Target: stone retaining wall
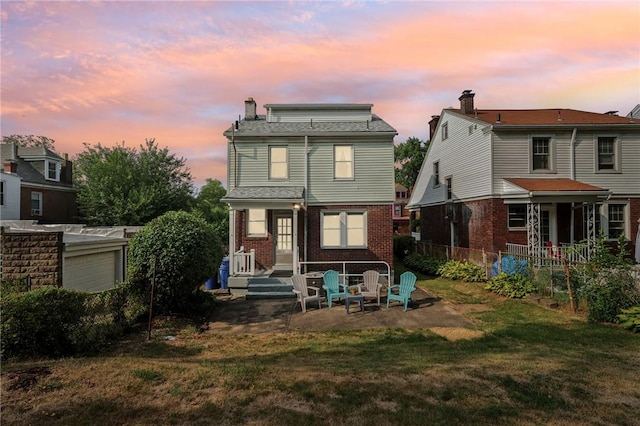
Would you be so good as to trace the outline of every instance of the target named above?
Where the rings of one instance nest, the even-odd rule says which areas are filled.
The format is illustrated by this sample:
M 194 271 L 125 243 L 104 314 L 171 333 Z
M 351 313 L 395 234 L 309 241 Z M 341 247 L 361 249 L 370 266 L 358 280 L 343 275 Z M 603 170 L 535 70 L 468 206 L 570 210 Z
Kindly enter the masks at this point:
M 1 227 L 2 275 L 2 280 L 19 279 L 30 279 L 31 289 L 46 285 L 52 285 L 62 287 L 63 241 L 63 232 L 7 232 Z

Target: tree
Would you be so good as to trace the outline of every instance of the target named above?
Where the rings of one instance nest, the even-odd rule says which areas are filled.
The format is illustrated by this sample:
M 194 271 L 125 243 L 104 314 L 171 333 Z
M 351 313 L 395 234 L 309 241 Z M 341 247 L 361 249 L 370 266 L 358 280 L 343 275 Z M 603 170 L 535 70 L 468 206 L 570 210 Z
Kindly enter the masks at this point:
M 82 218 L 90 225 L 110 226 L 115 225 L 142 225 L 168 211 L 190 209 L 193 191 L 192 178 L 189 170 L 185 166 L 185 160 L 169 153 L 167 148 L 159 149 L 154 139 L 147 139 L 144 145 L 140 145 L 139 150 L 119 145 L 112 147 L 105 147 L 100 144 L 92 146 L 86 143 L 84 151 L 78 155 L 74 162 L 74 184 L 78 191 L 78 204 Z
M 128 261 L 128 275 L 132 284 L 144 293 L 149 294 L 152 280 L 155 280 L 154 296 L 155 310 L 162 313 L 191 313 L 198 308 L 194 305 L 199 287 L 209 278 L 213 276 L 222 259 L 222 249 L 214 228 L 199 215 L 180 211 L 171 211 L 151 221 L 137 232 L 130 241 Z
M 430 142 L 425 143 L 419 139 L 414 137 L 409 137 L 406 142 L 398 144 L 394 149 L 395 171 L 395 177 L 396 183 L 400 183 L 407 188 L 412 188 L 415 184 Z
M 13 143 L 18 146 L 23 147 L 36 147 L 41 146 L 54 152 L 55 152 L 55 141 L 52 139 L 45 136 L 23 135 L 19 135 L 16 134 L 8 136 L 4 136 L 1 143 Z
M 205 184 L 200 190 L 195 200 L 194 210 L 201 212 L 204 218 L 208 223 L 212 224 L 221 242 L 224 244 L 228 241 L 229 219 L 229 213 L 228 206 L 219 200 L 226 195 L 226 191 L 219 180 L 213 179 L 207 179 Z

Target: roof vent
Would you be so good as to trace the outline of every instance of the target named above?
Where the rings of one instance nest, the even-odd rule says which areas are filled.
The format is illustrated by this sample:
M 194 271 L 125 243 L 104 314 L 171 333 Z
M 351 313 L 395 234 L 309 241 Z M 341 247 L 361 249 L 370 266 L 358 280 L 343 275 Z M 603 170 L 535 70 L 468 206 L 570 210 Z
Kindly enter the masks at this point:
M 501 123 L 501 115 L 499 112 L 497 116 L 497 121 L 495 122 L 500 123 Z
M 616 111 L 612 110 L 613 111 L 609 111 L 604 114 L 608 115 L 618 115 L 616 114 L 620 111 Z

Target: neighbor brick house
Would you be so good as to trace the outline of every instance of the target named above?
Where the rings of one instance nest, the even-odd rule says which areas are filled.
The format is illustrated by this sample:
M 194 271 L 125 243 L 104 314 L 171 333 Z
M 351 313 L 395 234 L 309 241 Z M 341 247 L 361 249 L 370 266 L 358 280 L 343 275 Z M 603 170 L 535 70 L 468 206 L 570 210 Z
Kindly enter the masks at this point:
M 2 211 L 8 215 L 4 219 L 34 220 L 40 223 L 76 223 L 78 216 L 76 197 L 76 191 L 73 187 L 72 176 L 72 163 L 67 159 L 42 146 L 36 147 L 21 147 L 11 143 L 0 144 L 0 151 L 3 165 L 2 182 L 4 202 L 12 207 Z M 14 181 L 16 176 L 20 179 L 19 194 L 14 193 L 17 187 L 9 183 Z M 16 202 L 19 206 L 16 212 Z M 15 217 L 17 212 L 20 217 Z
M 245 103 L 245 117 L 223 133 L 228 140 L 228 192 L 223 200 L 230 205 L 230 274 L 254 273 L 258 270 L 286 270 L 298 272 L 315 262 L 328 262 L 327 267 L 339 268 L 338 261 L 381 261 L 393 265 L 393 233 L 392 208 L 394 201 L 394 138 L 396 130 L 372 112 L 372 104 L 265 104 L 265 115 L 257 114 L 256 102 L 251 97 Z M 250 252 L 252 257 L 247 265 L 246 260 Z
M 592 243 L 600 230 L 612 241 L 622 234 L 628 240 L 635 240 L 635 228 L 640 215 L 640 120 L 632 115 L 623 118 L 614 112 L 600 113 L 558 108 L 542 109 L 479 109 L 474 104 L 474 93 L 466 89 L 459 98 L 461 108 L 446 108 L 430 121 L 431 142 L 408 207 L 421 213 L 421 238 L 434 243 L 495 252 L 520 247 L 531 253 L 540 253 L 550 246 L 555 250 L 582 240 Z

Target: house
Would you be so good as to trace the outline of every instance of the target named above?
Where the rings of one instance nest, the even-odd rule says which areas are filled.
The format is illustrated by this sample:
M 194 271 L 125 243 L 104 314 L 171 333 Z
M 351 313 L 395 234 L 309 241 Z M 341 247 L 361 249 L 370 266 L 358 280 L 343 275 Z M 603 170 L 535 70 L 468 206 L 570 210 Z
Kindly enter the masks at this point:
M 395 183 L 395 199 L 393 207 L 393 224 L 394 234 L 399 235 L 411 235 L 410 226 L 411 214 L 407 208 L 407 203 L 408 203 L 410 194 L 409 189 L 398 183 Z
M 42 146 L 34 147 L 24 147 L 18 146 L 13 143 L 5 143 L 0 145 L 0 151 L 3 167 L 2 179 L 3 195 L 7 203 L 7 209 L 3 208 L 3 219 L 36 220 L 41 223 L 75 223 L 78 215 L 76 200 L 76 193 L 72 184 L 72 163 L 65 158 L 64 159 L 52 151 Z M 20 178 L 19 193 L 16 193 L 15 177 Z M 19 206 L 17 213 L 15 208 L 16 202 Z
M 258 115 L 255 101 L 250 97 L 245 103 L 245 116 L 223 133 L 228 140 L 228 193 L 222 200 L 230 206 L 229 271 L 231 276 L 276 270 L 298 272 L 321 268 L 342 269 L 341 262 L 351 262 L 346 268 L 356 270 L 360 261 L 383 262 L 393 267 L 393 241 L 392 207 L 394 202 L 394 138 L 396 130 L 372 112 L 372 104 L 265 104 L 266 115 Z
M 547 246 L 554 246 L 554 254 L 566 246 L 582 240 L 592 242 L 601 229 L 611 241 L 621 235 L 632 240 L 635 225 L 640 217 L 640 120 L 632 116 L 622 117 L 613 112 L 597 113 L 568 109 L 534 109 L 524 110 L 475 108 L 473 91 L 465 90 L 459 98 L 461 108 L 446 108 L 430 121 L 431 142 L 408 207 L 421 212 L 421 238 L 432 243 L 496 252 L 522 250 L 530 254 L 541 254 Z

